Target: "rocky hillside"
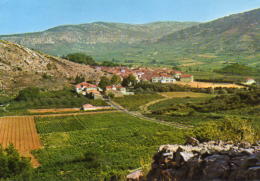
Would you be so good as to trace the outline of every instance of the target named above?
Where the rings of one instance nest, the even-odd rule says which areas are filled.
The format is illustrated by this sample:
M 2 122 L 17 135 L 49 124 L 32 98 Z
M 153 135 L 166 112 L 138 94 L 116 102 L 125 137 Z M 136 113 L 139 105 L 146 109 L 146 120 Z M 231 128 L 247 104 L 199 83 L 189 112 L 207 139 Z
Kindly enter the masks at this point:
M 97 79 L 101 74 L 101 72 L 96 72 L 91 68 L 89 66 L 73 63 L 69 61 L 37 52 L 31 50 L 22 46 L 6 41 L 0 40 L 0 89 L 7 89 L 11 90 L 15 92 L 21 88 L 29 86 L 46 87 L 51 88 L 58 88 L 68 84 L 72 80 L 78 75 L 82 75 L 88 79 Z
M 71 25 L 59 26 L 42 32 L 22 34 L 0 36 L 0 39 L 6 40 L 20 44 L 30 48 L 36 49 L 54 55 L 63 55 L 74 52 L 87 52 L 91 55 L 97 55 L 100 48 L 103 51 L 110 48 L 111 46 L 115 48 L 121 48 L 121 44 L 131 44 L 146 41 L 152 42 L 156 41 L 164 36 L 179 30 L 198 24 L 194 22 L 158 22 L 146 24 L 128 24 L 116 23 L 96 22 L 94 23 L 83 24 L 77 25 Z

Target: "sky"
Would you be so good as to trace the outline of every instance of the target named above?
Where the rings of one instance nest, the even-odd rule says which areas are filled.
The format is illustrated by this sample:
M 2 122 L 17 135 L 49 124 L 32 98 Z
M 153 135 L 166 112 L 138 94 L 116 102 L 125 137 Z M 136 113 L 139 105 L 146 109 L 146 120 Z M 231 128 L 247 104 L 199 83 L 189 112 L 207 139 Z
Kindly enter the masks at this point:
M 59 25 L 88 23 L 98 21 L 115 22 L 139 24 L 157 21 L 190 21 L 205 22 L 225 16 L 250 10 L 260 8 L 260 0 L 0 0 L 0 34 L 9 34 L 29 32 L 42 31 Z

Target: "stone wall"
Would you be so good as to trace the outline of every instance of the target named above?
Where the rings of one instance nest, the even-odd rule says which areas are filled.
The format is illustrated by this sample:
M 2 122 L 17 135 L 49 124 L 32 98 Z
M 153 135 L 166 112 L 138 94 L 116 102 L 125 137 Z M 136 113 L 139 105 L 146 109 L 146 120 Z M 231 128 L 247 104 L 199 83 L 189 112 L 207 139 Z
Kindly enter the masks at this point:
M 219 180 L 217 181 L 226 180 L 260 180 L 260 144 L 250 145 L 252 144 L 246 143 L 234 144 L 226 142 L 217 142 L 213 141 L 202 143 L 198 143 L 198 141 L 192 138 L 186 145 L 161 145 L 158 152 L 154 157 L 154 162 L 152 163 L 152 167 L 148 175 L 146 180 L 159 181 L 159 180 L 168 181 L 172 180 L 176 181 L 211 180 Z

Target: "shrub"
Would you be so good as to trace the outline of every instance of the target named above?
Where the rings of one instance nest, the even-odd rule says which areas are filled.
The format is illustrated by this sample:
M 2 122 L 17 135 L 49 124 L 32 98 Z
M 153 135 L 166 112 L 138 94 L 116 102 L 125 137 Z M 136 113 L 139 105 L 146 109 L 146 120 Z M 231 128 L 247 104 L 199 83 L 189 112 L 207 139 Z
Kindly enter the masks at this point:
M 25 180 L 29 180 L 32 172 L 32 168 L 30 162 L 30 160 L 26 158 L 20 156 L 16 149 L 15 149 L 13 145 L 10 145 L 5 149 L 4 150 L 0 144 L 0 179 L 4 179 L 11 178 L 11 180 L 21 180 L 19 179 Z
M 256 131 L 252 126 L 252 122 L 248 120 L 244 120 L 236 117 L 226 117 L 225 119 L 218 121 L 211 121 L 204 123 L 200 124 L 197 128 L 194 129 L 193 134 L 201 141 L 219 140 L 228 141 L 232 141 L 237 142 L 246 141 L 252 143 L 254 143 L 259 137 L 259 136 Z

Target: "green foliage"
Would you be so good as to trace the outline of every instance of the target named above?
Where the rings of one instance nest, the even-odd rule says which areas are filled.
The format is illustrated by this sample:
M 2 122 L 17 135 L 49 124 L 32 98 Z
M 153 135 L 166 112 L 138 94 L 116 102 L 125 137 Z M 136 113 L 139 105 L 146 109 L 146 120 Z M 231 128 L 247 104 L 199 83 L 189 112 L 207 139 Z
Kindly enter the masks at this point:
M 159 124 L 146 121 L 130 116 L 124 113 L 106 113 L 102 114 L 97 114 L 81 116 L 60 117 L 38 118 L 36 122 L 38 131 L 40 134 L 44 148 L 33 152 L 42 164 L 38 172 L 35 172 L 34 179 L 38 181 L 53 180 L 104 180 L 104 178 L 110 179 L 112 176 L 116 177 L 128 175 L 128 170 L 132 170 L 142 166 L 140 161 L 147 157 L 151 158 L 161 144 L 176 143 L 184 143 L 184 133 L 180 130 Z
M 256 74 L 257 70 L 242 64 L 235 63 L 235 64 L 228 65 L 222 68 L 223 69 L 215 70 L 215 72 L 220 73 L 235 75 L 249 75 Z
M 88 65 L 96 65 L 96 63 L 94 59 L 90 56 L 83 53 L 72 53 L 70 54 L 69 54 L 63 57 L 64 58 L 74 62 Z
M 121 83 L 121 77 L 119 75 L 115 75 L 115 74 L 111 77 L 110 84 L 113 85 L 117 85 Z
M 237 143 L 243 141 L 253 143 L 259 139 L 259 132 L 258 135 L 256 131 L 252 126 L 252 122 L 248 120 L 244 120 L 236 117 L 227 117 L 223 120 L 215 121 L 210 121 L 197 126 L 194 130 L 193 132 L 196 137 L 201 141 L 219 140 L 228 141 L 233 141 Z
M 26 158 L 20 156 L 16 149 L 15 149 L 13 145 L 10 145 L 5 149 L 4 150 L 0 144 L 0 180 L 2 179 L 21 180 L 30 180 L 30 177 L 32 173 L 32 168 L 30 162 L 30 160 Z
M 79 75 L 77 75 L 75 79 L 75 84 L 77 84 L 85 81 L 85 78 Z
M 230 95 L 223 95 L 217 96 L 211 99 L 204 103 L 191 105 L 191 107 L 200 112 L 208 112 L 225 110 L 229 110 L 243 107 L 250 106 L 259 105 L 260 103 L 260 91 L 258 90 L 254 90 L 252 91 L 238 92 L 234 94 Z
M 121 65 L 113 62 L 107 61 L 103 61 L 100 65 L 100 66 L 113 67 L 119 66 Z
M 153 93 L 154 94 L 143 94 L 129 95 L 122 97 L 117 97 L 113 99 L 113 100 L 129 110 L 133 111 L 135 110 L 139 110 L 139 107 L 142 105 L 157 99 L 164 98 L 161 95 Z
M 54 108 L 67 108 L 80 107 L 84 104 L 90 104 L 98 106 L 103 106 L 108 105 L 102 100 L 96 100 L 90 99 L 84 96 L 76 94 L 77 93 L 73 90 L 69 88 L 65 88 L 62 90 L 53 91 L 43 90 L 37 91 L 37 96 L 32 96 L 25 91 L 26 93 L 23 99 L 17 99 L 13 100 L 8 98 L 8 102 L 4 102 L 9 104 L 9 105 L 6 109 L 8 110 L 2 113 L 0 108 L 0 114 L 6 115 L 23 114 L 28 114 L 27 109 Z M 21 94 L 24 95 L 24 93 Z
M 100 79 L 100 81 L 98 85 L 104 92 L 106 90 L 106 86 L 110 85 L 111 82 L 110 81 L 106 76 L 102 76 Z
M 127 76 L 129 77 L 124 78 L 122 82 L 122 86 L 126 87 L 131 86 L 135 86 L 137 83 L 136 77 L 135 76 L 131 74 L 132 75 Z
M 18 96 L 16 98 L 17 101 L 26 101 L 34 99 L 39 97 L 40 93 L 40 89 L 35 87 L 29 87 L 27 88 L 26 88 L 20 91 L 19 92 Z

